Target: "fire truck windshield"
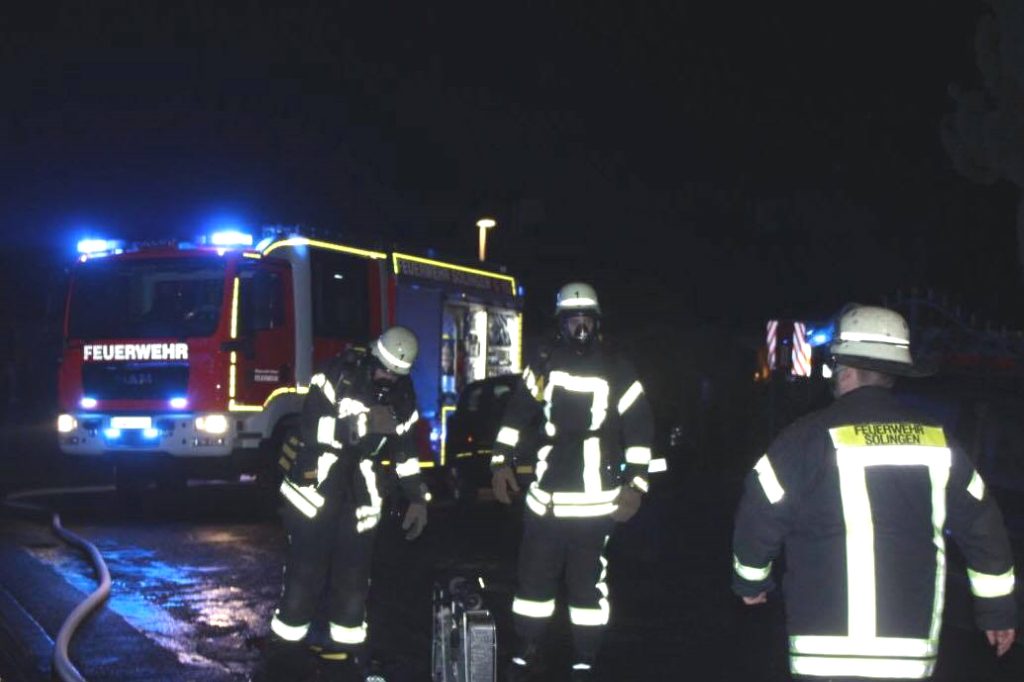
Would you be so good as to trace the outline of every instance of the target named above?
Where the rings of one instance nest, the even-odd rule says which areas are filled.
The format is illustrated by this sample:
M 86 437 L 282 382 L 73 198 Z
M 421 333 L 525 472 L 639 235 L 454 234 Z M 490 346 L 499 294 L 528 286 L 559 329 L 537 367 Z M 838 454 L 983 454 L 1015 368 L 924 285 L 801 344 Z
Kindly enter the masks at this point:
M 145 259 L 98 259 L 79 265 L 72 283 L 67 337 L 78 340 L 105 338 L 172 338 L 206 337 L 214 333 L 221 315 L 226 265 L 222 259 L 213 257 Z

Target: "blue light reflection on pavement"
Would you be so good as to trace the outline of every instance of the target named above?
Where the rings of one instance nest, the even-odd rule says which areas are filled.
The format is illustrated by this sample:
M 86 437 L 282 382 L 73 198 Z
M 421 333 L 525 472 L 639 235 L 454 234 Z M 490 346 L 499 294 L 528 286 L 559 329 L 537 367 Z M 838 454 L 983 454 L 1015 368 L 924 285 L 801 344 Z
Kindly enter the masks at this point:
M 253 592 L 239 588 L 238 568 L 212 562 L 208 564 L 168 561 L 161 553 L 187 552 L 200 560 L 204 547 L 218 546 L 223 559 L 223 543 L 245 543 L 235 532 L 218 529 L 189 529 L 179 542 L 172 542 L 158 551 L 134 544 L 131 539 L 103 537 L 110 530 L 76 529 L 96 544 L 112 574 L 112 594 L 107 606 L 138 630 L 164 648 L 174 653 L 182 664 L 218 669 L 227 673 L 243 673 L 250 669 L 255 653 L 244 646 L 245 636 L 264 629 L 269 621 L 275 595 L 260 591 L 270 598 L 253 600 Z M 92 567 L 78 554 L 59 548 L 32 548 L 33 555 L 59 572 L 67 582 L 86 594 L 96 588 Z M 209 657 L 211 652 L 219 654 L 218 648 L 232 652 L 230 656 Z

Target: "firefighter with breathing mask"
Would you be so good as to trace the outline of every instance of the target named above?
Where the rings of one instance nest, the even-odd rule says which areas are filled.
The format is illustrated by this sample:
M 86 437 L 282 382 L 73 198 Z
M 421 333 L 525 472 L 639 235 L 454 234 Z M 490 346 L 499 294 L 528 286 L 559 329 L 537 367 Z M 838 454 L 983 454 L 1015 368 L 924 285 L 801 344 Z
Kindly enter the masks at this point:
M 637 512 L 643 494 L 647 491 L 654 418 L 633 365 L 603 346 L 600 327 L 601 313 L 596 292 L 589 284 L 574 281 L 560 288 L 556 298 L 558 340 L 541 365 L 523 370 L 523 381 L 506 406 L 491 462 L 493 491 L 498 501 L 509 504 L 510 493 L 519 492 L 514 466 L 535 461 L 535 480 L 525 489 L 525 516 L 519 552 L 518 583 L 512 607 L 519 642 L 506 670 L 511 679 L 537 678 L 541 664 L 538 655 L 540 640 L 555 609 L 555 596 L 564 570 L 574 652 L 572 680 L 591 680 L 600 642 L 610 616 L 605 549 L 616 522 L 625 522 Z

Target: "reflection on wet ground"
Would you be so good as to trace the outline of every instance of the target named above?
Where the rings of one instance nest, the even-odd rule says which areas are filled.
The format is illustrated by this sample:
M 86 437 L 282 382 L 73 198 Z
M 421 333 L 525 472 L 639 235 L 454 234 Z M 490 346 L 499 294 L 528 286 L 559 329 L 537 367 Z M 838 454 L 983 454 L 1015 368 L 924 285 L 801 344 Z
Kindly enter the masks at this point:
M 259 654 L 247 645 L 247 639 L 267 626 L 277 594 L 281 556 L 278 550 L 281 540 L 267 525 L 245 525 L 226 528 L 198 528 L 172 524 L 152 527 L 71 526 L 73 531 L 93 541 L 106 561 L 112 577 L 112 589 L 108 607 L 161 646 L 175 653 L 182 664 L 218 668 L 226 673 L 249 673 Z M 78 554 L 58 547 L 31 549 L 33 555 L 57 569 L 68 582 L 86 594 L 96 587 L 91 566 Z
M 61 508 L 66 527 L 95 544 L 109 567 L 112 582 L 111 597 L 106 605 L 140 632 L 175 655 L 182 664 L 223 672 L 226 679 L 246 679 L 258 662 L 259 652 L 249 644 L 254 636 L 265 631 L 278 595 L 285 539 L 272 510 L 266 509 L 267 498 L 259 495 L 249 486 L 229 485 L 190 487 L 176 504 L 163 500 L 126 509 L 111 495 L 44 500 Z M 86 594 L 96 588 L 93 567 L 80 554 L 56 543 L 26 548 L 38 559 L 54 567 L 70 584 Z

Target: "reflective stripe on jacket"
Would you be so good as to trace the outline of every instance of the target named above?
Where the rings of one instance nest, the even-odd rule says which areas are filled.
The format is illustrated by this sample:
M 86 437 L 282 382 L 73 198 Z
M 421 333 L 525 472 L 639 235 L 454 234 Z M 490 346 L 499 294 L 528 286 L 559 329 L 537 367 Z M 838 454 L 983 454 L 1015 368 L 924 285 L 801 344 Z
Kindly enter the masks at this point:
M 534 462 L 536 479 L 527 492 L 526 503 L 533 512 L 542 515 L 550 513 L 558 517 L 590 517 L 610 515 L 616 508 L 615 499 L 622 484 L 631 485 L 642 492 L 648 490 L 649 468 L 652 459 L 653 417 L 641 383 L 633 367 L 622 358 L 610 355 L 599 349 L 582 356 L 559 347 L 538 371 L 528 368 L 523 372 L 523 382 L 508 401 L 497 436 L 491 466 L 513 465 Z

